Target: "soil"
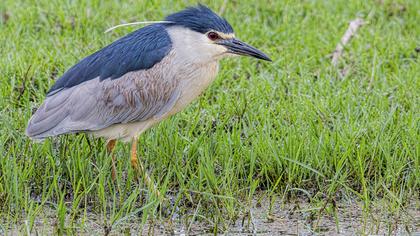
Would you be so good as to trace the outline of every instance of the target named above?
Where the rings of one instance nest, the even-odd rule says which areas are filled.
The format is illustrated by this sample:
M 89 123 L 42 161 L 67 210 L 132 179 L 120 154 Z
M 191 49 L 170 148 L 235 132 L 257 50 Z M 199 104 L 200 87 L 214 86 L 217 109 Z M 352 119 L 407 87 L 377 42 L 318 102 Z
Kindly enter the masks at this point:
M 291 203 L 283 203 L 279 200 L 273 203 L 271 213 L 268 213 L 269 201 L 263 201 L 259 203 L 253 202 L 254 207 L 246 214 L 241 216 L 232 224 L 219 226 L 219 233 L 230 235 L 411 235 L 420 236 L 420 200 L 414 200 L 403 210 L 396 211 L 391 214 L 389 207 L 383 204 L 372 205 L 368 211 L 364 211 L 363 206 L 360 202 L 350 201 L 337 203 L 335 212 L 331 204 L 315 207 L 303 201 L 298 200 Z M 106 235 L 105 231 L 112 235 L 136 235 L 140 233 L 144 235 L 214 235 L 212 224 L 202 220 L 186 226 L 182 224 L 186 220 L 181 217 L 171 222 L 150 222 L 141 229 L 140 218 L 134 217 L 115 226 L 111 229 L 103 226 L 103 220 L 99 216 L 88 213 L 88 220 L 84 222 L 84 228 L 75 227 L 71 230 L 78 235 Z M 52 209 L 42 220 L 36 220 L 32 232 L 36 235 L 49 235 L 56 234 L 57 224 L 54 218 L 54 213 Z M 8 234 L 15 235 L 26 231 L 25 221 L 20 226 L 16 225 L 9 230 Z

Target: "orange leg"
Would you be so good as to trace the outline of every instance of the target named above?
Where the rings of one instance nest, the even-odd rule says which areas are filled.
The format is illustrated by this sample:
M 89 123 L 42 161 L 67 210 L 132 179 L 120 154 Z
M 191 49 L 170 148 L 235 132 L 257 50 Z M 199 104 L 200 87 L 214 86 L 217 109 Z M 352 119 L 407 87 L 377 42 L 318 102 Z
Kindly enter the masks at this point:
M 138 176 L 141 175 L 143 178 L 143 180 L 146 185 L 153 194 L 159 198 L 160 198 L 160 193 L 156 188 L 156 187 L 151 179 L 145 170 L 143 165 L 141 161 L 138 160 L 137 153 L 137 146 L 138 140 L 135 136 L 132 141 L 131 152 L 131 157 L 130 159 L 132 168 L 135 170 Z
M 131 148 L 131 157 L 130 159 L 132 168 L 136 170 L 137 171 L 139 171 L 139 162 L 137 156 L 137 142 L 138 142 L 137 138 L 133 138 Z
M 109 140 L 107 144 L 107 149 L 108 153 L 112 155 L 112 159 L 111 174 L 112 180 L 115 181 L 116 177 L 115 157 L 115 154 L 113 152 L 114 148 L 115 150 L 116 140 L 114 139 L 110 140 Z

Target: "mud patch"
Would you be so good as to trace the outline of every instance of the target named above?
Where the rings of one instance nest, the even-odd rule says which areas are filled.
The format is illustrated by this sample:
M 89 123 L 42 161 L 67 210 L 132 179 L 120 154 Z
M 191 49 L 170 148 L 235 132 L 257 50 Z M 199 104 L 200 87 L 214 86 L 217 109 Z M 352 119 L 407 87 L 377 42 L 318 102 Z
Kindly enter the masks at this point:
M 213 235 L 218 228 L 217 233 L 222 233 L 230 235 L 420 235 L 420 200 L 413 200 L 405 209 L 393 211 L 381 202 L 373 203 L 368 209 L 363 207 L 362 203 L 354 201 L 338 202 L 334 210 L 328 209 L 323 206 L 314 206 L 299 200 L 292 203 L 284 203 L 279 200 L 275 201 L 269 211 L 269 201 L 265 200 L 261 202 L 254 201 L 252 208 L 248 209 L 248 212 L 242 215 L 235 221 L 216 227 L 211 223 L 204 220 L 199 220 L 186 224 L 185 217 L 181 216 L 173 220 L 149 222 L 144 225 L 140 224 L 141 218 L 137 216 L 132 217 L 110 228 L 103 225 L 104 219 L 100 216 L 88 213 L 86 219 L 80 219 L 71 225 L 66 226 L 69 232 L 79 235 L 107 235 L 119 235 L 123 234 L 130 235 Z M 54 211 L 44 211 L 43 216 L 36 219 L 31 232 L 38 235 L 51 235 L 57 233 L 57 224 Z M 12 226 L 5 232 L 0 228 L 0 234 L 5 233 L 12 235 L 30 232 L 26 221 L 21 224 Z

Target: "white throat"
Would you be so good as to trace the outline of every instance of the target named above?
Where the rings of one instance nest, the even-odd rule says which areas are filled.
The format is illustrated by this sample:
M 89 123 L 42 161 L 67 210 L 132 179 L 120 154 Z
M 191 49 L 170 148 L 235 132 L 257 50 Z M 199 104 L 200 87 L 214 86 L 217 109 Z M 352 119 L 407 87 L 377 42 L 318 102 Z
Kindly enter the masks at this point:
M 176 52 L 177 56 L 177 60 L 183 61 L 189 64 L 190 63 L 205 64 L 209 63 L 216 62 L 226 55 L 227 49 L 223 46 L 215 44 L 208 39 L 206 35 L 189 29 L 181 26 L 174 26 L 166 28 L 170 36 L 172 43 L 172 49 Z

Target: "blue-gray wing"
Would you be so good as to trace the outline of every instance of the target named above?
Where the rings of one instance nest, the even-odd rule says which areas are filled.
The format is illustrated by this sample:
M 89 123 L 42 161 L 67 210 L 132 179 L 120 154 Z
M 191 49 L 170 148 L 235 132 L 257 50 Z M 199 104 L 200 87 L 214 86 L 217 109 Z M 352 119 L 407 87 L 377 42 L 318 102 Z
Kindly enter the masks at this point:
M 164 60 L 170 55 L 171 41 L 164 25 L 154 24 L 138 30 L 118 40 L 106 47 L 82 60 L 70 69 L 52 86 L 44 102 L 30 120 L 26 131 L 29 137 L 42 138 L 71 132 L 100 130 L 114 124 L 142 121 L 162 113 L 174 104 L 179 95 L 176 89 L 176 82 L 171 74 L 165 72 L 168 63 Z
M 157 118 L 172 109 L 178 99 L 180 94 L 177 88 L 177 84 L 176 80 L 168 78 L 156 77 L 156 74 L 149 71 L 141 71 L 139 72 L 131 72 L 116 80 L 109 79 L 102 81 L 98 79 L 91 80 L 87 82 L 61 91 L 47 98 L 30 120 L 26 131 L 28 136 L 38 139 L 54 136 L 66 133 L 71 133 L 85 131 L 95 131 L 100 130 L 115 124 L 127 123 L 147 120 L 153 118 Z
M 109 45 L 87 57 L 82 60 L 65 72 L 63 76 L 56 81 L 49 91 L 47 95 L 50 96 L 64 89 L 70 88 L 77 85 L 96 78 L 100 78 L 100 81 L 107 79 L 117 79 L 129 72 L 134 71 L 150 69 L 157 63 L 161 61 L 171 50 L 172 44 L 170 37 L 166 30 L 165 26 L 161 24 L 153 24 L 135 31 L 117 40 Z

